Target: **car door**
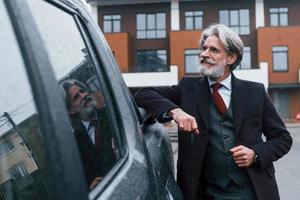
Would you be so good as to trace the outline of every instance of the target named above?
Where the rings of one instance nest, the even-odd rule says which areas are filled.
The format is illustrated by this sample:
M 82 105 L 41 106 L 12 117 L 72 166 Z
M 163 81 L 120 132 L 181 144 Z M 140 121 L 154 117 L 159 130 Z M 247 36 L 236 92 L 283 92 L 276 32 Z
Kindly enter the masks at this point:
M 4 1 L 0 1 L 1 25 L 1 31 L 0 35 L 1 45 L 1 54 L 0 65 L 2 70 L 1 75 L 1 104 L 0 109 L 1 115 L 1 142 L 6 145 L 1 145 L 1 149 L 0 172 L 1 170 L 0 191 L 1 199 L 85 199 L 87 191 L 84 182 L 75 180 L 84 178 L 81 167 L 81 163 L 74 138 L 71 134 L 71 129 L 67 114 L 64 108 L 62 101 L 57 101 L 56 97 L 60 95 L 57 85 L 53 85 L 55 81 L 46 52 L 39 37 L 24 1 Z
M 2 120 L 9 125 L 8 130 L 3 131 L 3 135 L 13 130 L 19 134 L 19 140 L 24 142 L 27 150 L 35 155 L 39 155 L 39 159 L 31 158 L 36 167 L 32 170 L 26 170 L 29 164 L 22 166 L 13 165 L 22 175 L 22 167 L 27 173 L 21 181 L 38 169 L 41 164 L 47 173 L 39 178 L 45 182 L 36 185 L 34 191 L 48 191 L 37 195 L 52 194 L 42 199 L 71 199 L 161 199 L 162 197 L 171 198 L 174 191 L 174 180 L 171 185 L 169 180 L 173 180 L 172 169 L 167 170 L 165 180 L 159 185 L 159 171 L 163 166 L 155 162 L 155 156 L 148 150 L 152 145 L 149 139 L 144 143 L 143 130 L 147 133 L 159 133 L 157 125 L 153 124 L 141 124 L 143 118 L 137 116 L 139 115 L 126 87 L 102 33 L 95 26 L 81 4 L 74 1 L 58 1 L 13 0 L 5 2 L 7 6 L 1 5 L 1 9 L 7 11 L 7 27 L 12 25 L 10 34 L 2 35 L 3 42 L 8 35 L 15 35 L 12 42 L 6 42 L 9 46 L 13 46 L 16 52 L 10 62 L 0 64 L 8 68 L 1 81 L 5 85 L 5 90 L 9 90 L 13 98 L 8 98 L 2 105 L 3 110 L 8 109 L 10 113 L 18 108 L 23 109 L 28 104 L 33 105 L 29 113 L 22 118 L 9 120 L 9 116 L 4 116 Z M 83 151 L 87 145 L 78 139 L 81 132 L 76 130 L 85 130 L 83 120 L 73 120 L 61 86 L 64 81 L 76 79 L 88 88 L 88 92 L 97 100 L 97 107 L 101 112 L 101 124 L 102 130 L 109 130 L 109 138 L 107 143 L 112 152 L 108 158 L 113 157 L 111 164 L 101 174 L 101 181 L 92 187 L 87 180 L 87 168 Z M 25 142 L 27 138 L 22 136 L 22 131 L 17 131 L 21 125 L 26 120 L 35 125 L 35 132 L 31 130 L 30 135 L 38 135 L 39 139 L 32 139 L 34 142 Z M 6 195 L 15 195 L 17 199 L 20 193 L 34 193 L 26 187 L 21 188 L 23 192 L 15 191 L 15 187 L 9 186 L 4 189 Z M 21 73 L 15 73 L 10 70 L 11 66 L 16 66 Z M 91 147 L 91 141 L 83 133 L 83 137 Z M 165 193 L 161 191 L 161 186 L 170 189 Z M 4 158 L 4 164 L 9 165 L 11 161 Z M 17 81 L 9 80 L 14 74 Z M 18 84 L 20 80 L 26 84 Z M 27 130 L 29 125 L 25 122 Z M 160 142 L 166 140 L 160 138 Z M 44 185 L 42 190 L 40 185 Z M 18 59 L 19 63 L 15 64 Z

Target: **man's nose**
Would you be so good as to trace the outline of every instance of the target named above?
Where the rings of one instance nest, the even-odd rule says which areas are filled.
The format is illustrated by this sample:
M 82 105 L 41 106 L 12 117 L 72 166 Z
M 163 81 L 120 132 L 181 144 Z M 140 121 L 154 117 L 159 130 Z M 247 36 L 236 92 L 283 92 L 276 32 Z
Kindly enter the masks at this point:
M 200 57 L 203 57 L 201 58 L 205 57 L 209 57 L 209 53 L 208 49 L 204 49 L 206 50 L 202 50 L 200 54 Z

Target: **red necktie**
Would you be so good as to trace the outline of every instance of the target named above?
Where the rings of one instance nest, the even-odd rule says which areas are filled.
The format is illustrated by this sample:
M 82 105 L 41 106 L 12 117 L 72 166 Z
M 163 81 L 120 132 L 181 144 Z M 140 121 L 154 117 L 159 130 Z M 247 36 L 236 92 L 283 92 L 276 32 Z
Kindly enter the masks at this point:
M 218 111 L 219 111 L 223 116 L 225 112 L 226 114 L 227 108 L 221 96 L 218 91 L 223 85 L 217 82 L 217 83 L 212 84 L 211 87 L 213 91 L 212 93 L 212 97 Z

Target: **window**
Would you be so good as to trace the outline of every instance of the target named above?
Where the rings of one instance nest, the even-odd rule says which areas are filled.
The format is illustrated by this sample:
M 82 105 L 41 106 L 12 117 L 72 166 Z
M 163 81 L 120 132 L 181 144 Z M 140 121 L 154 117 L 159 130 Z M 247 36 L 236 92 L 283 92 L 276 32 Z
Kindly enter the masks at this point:
M 104 15 L 103 18 L 103 31 L 106 33 L 116 33 L 121 31 L 121 15 Z
M 199 72 L 198 61 L 197 61 L 199 57 L 200 51 L 197 49 L 188 49 L 190 50 L 185 50 L 185 72 L 189 74 L 190 73 L 197 73 Z
M 167 59 L 166 50 L 139 50 L 141 51 L 137 51 L 137 71 L 142 72 L 157 72 L 168 71 L 167 66 Z
M 272 48 L 273 58 L 273 71 L 288 71 L 288 47 L 286 46 L 275 46 Z
M 1 96 L 0 107 L 1 114 L 0 119 L 0 155 L 2 156 L 0 160 L 0 179 L 1 197 L 4 199 L 8 198 L 13 199 L 43 199 L 48 200 L 53 198 L 52 189 L 47 187 L 49 184 L 49 177 L 46 172 L 48 169 L 48 158 L 45 152 L 44 139 L 40 133 L 39 118 L 26 70 L 19 46 L 9 18 L 4 5 L 4 1 L 0 1 L 0 9 L 1 27 L 5 27 L 0 33 L 0 64 L 1 68 L 0 79 L 0 91 L 6 94 Z M 34 182 L 19 182 L 19 179 L 26 177 L 31 176 Z M 36 5 L 42 1 L 32 3 Z M 3 156 L 9 152 L 9 156 Z M 2 115 L 4 111 L 6 114 Z
M 288 8 L 271 8 L 269 9 L 270 17 L 270 26 L 288 26 Z
M 243 57 L 241 62 L 237 67 L 237 69 L 250 69 L 251 67 L 251 48 L 246 46 L 244 48 Z
M 2 142 L 0 142 L 0 158 L 4 156 L 10 152 L 14 149 L 15 149 L 15 147 L 11 140 L 10 139 L 6 139 Z
M 137 38 L 140 39 L 146 39 L 165 38 L 166 36 L 166 17 L 165 13 L 155 13 L 153 14 L 137 14 Z
M 186 12 L 185 13 L 185 29 L 188 30 L 195 30 L 202 29 L 203 23 L 203 12 L 201 11 L 188 11 Z
M 61 10 L 47 4 L 43 4 L 38 7 L 32 3 L 30 8 L 39 30 L 53 68 L 55 76 L 59 85 L 64 93 L 61 98 L 65 101 L 66 110 L 69 115 L 69 120 L 72 126 L 80 155 L 87 185 L 91 189 L 95 188 L 100 177 L 105 179 L 107 175 L 120 158 L 118 137 L 119 133 L 117 128 L 118 126 L 113 113 L 112 102 L 107 99 L 111 98 L 109 93 L 105 87 L 104 82 L 97 74 L 95 64 L 90 55 L 91 49 L 86 46 L 82 35 L 86 35 L 80 27 L 80 22 L 67 13 Z M 100 68 L 101 64 L 101 59 L 97 60 Z M 44 14 L 44 10 L 47 10 L 47 15 Z
M 24 167 L 24 163 L 20 163 L 11 168 L 8 172 L 10 177 L 15 180 L 18 180 L 26 176 L 27 174 L 28 176 L 28 172 L 25 166 Z
M 219 13 L 219 19 L 220 23 L 224 24 L 231 28 L 233 30 L 240 35 L 246 35 L 250 34 L 250 22 L 249 9 L 240 9 L 238 10 L 220 10 Z

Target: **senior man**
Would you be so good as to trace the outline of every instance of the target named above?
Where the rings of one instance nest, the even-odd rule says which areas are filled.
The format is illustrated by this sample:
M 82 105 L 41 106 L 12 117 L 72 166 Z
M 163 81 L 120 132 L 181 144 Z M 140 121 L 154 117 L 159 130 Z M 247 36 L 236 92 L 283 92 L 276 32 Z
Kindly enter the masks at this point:
M 243 200 L 279 200 L 279 195 L 274 173 L 273 162 L 280 158 L 288 152 L 292 144 L 292 139 L 284 124 L 276 111 L 267 94 L 263 84 L 237 79 L 232 72 L 239 64 L 242 59 L 243 51 L 243 43 L 239 36 L 225 25 L 217 24 L 209 27 L 203 31 L 200 41 L 199 72 L 200 77 L 184 77 L 179 84 L 168 87 L 152 88 L 144 88 L 136 93 L 135 98 L 137 104 L 152 113 L 161 123 L 171 117 L 179 126 L 179 145 L 177 170 L 177 180 L 185 199 Z M 261 139 L 263 134 L 267 140 Z

